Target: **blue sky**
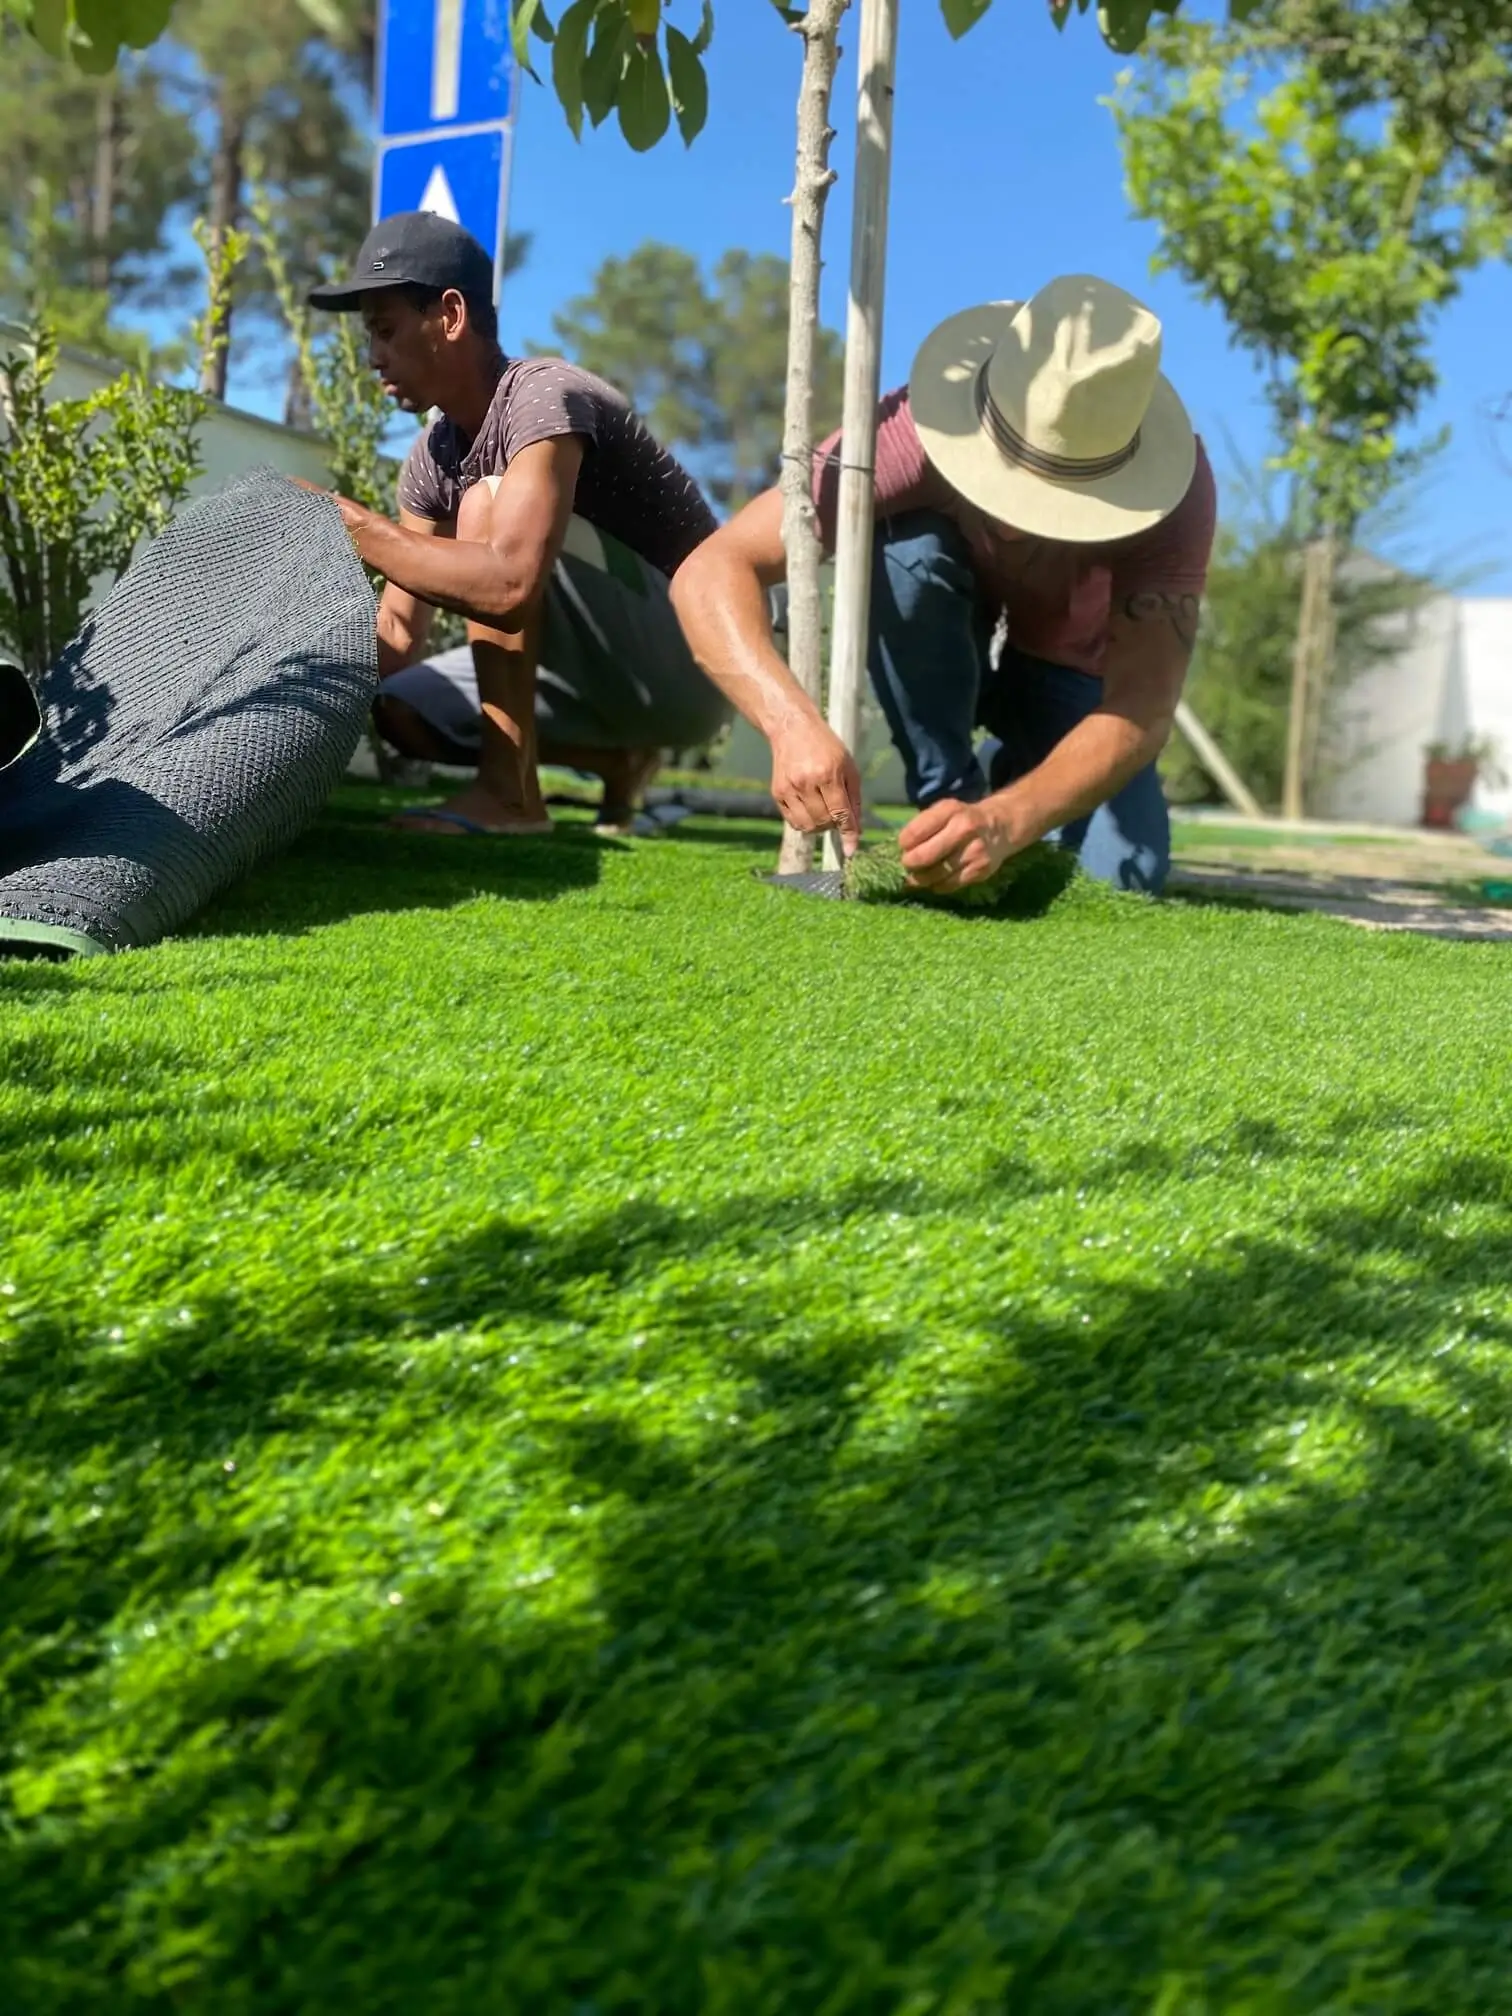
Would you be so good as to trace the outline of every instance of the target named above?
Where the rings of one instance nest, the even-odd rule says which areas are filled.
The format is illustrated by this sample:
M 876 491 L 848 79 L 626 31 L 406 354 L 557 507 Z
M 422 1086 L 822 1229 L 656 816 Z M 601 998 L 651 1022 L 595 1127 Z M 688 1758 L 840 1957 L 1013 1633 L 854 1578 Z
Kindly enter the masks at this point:
M 1178 279 L 1149 275 L 1154 232 L 1128 215 L 1113 119 L 1103 104 L 1124 61 L 1105 49 L 1089 15 L 1057 34 L 1039 0 L 1001 0 L 963 42 L 951 43 L 933 3 L 902 8 L 884 357 L 885 382 L 904 380 L 914 348 L 933 323 L 973 301 L 1029 292 L 1057 271 L 1092 270 L 1139 293 L 1165 320 L 1166 366 L 1223 469 L 1225 429 L 1250 461 L 1267 451 L 1266 416 L 1253 369 L 1228 346 L 1222 315 L 1195 302 Z M 710 262 L 730 246 L 787 253 L 799 45 L 766 0 L 716 0 L 718 27 L 709 57 L 709 125 L 689 151 L 673 133 L 650 156 L 634 156 L 612 122 L 574 143 L 551 91 L 523 79 L 511 201 L 511 228 L 535 234 L 529 264 L 510 284 L 500 311 L 506 346 L 548 337 L 553 308 L 587 286 L 597 262 L 652 237 L 686 247 Z M 1506 331 L 1512 320 L 1512 276 L 1499 265 L 1480 272 L 1439 322 L 1435 349 L 1443 383 L 1432 421 L 1452 425 L 1453 442 L 1416 499 L 1406 552 L 1454 564 L 1480 561 L 1479 591 L 1512 590 L 1512 428 L 1493 429 L 1484 407 L 1512 386 Z M 832 161 L 842 176 L 831 194 L 826 237 L 825 319 L 843 325 L 851 192 L 849 175 L 857 20 L 847 17 Z M 669 17 L 691 31 L 697 0 L 670 0 Z M 246 381 L 231 396 L 263 405 Z

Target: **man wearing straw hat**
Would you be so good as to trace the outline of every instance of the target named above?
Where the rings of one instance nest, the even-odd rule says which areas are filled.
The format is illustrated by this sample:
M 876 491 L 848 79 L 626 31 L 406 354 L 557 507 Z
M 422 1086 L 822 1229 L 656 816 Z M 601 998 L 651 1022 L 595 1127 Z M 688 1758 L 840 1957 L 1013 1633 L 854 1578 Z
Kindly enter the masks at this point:
M 1180 400 L 1160 371 L 1161 323 L 1117 285 L 1079 274 L 1055 279 L 1026 302 L 991 303 L 953 316 L 924 340 L 906 388 L 886 396 L 879 417 L 869 671 L 919 811 L 900 835 L 904 862 L 917 883 L 943 892 L 988 878 L 1009 855 L 1046 836 L 1077 852 L 1086 871 L 1121 888 L 1158 892 L 1169 870 L 1169 819 L 1155 764 L 1172 726 L 1196 632 L 1215 520 L 1214 477 Z M 860 784 L 855 762 L 793 679 L 772 640 L 765 593 L 785 575 L 780 493 L 770 490 L 690 555 L 674 582 L 673 598 L 698 662 L 772 746 L 774 794 L 791 824 L 809 832 L 838 828 L 849 851 L 860 833 Z M 837 436 L 815 458 L 815 499 L 824 550 L 832 552 L 843 443 Z

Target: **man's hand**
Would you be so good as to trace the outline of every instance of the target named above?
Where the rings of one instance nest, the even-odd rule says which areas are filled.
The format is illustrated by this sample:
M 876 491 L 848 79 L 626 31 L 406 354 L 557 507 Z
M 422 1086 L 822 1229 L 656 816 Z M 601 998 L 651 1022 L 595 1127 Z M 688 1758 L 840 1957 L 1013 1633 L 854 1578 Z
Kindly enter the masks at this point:
M 362 530 L 379 515 L 350 499 L 326 487 L 293 475 L 289 480 L 313 494 L 325 496 L 335 503 L 355 546 Z
M 947 893 L 989 879 L 1005 860 L 1027 843 L 1015 835 L 1012 821 L 1002 797 L 972 803 L 945 798 L 918 814 L 900 831 L 900 857 L 913 885 L 939 893 Z
M 363 506 L 326 487 L 293 475 L 289 480 L 313 494 L 329 497 L 336 505 L 349 532 L 355 536 L 366 522 L 376 515 Z
M 361 532 L 377 514 L 338 493 L 331 493 L 346 527 L 356 543 Z
M 845 856 L 851 856 L 859 845 L 861 829 L 861 786 L 858 768 L 841 740 L 821 720 L 801 721 L 773 738 L 772 793 L 789 825 L 804 833 L 838 829 Z

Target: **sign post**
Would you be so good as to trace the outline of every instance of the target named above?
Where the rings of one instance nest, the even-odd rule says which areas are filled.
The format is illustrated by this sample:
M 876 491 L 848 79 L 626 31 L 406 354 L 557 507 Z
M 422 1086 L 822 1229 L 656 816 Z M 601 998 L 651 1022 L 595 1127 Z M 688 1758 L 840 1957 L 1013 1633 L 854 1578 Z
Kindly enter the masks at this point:
M 512 51 L 509 0 L 381 0 L 378 71 L 378 148 L 374 180 L 374 221 L 405 210 L 427 210 L 463 225 L 493 256 L 495 301 L 502 282 L 509 178 L 518 95 L 518 74 Z

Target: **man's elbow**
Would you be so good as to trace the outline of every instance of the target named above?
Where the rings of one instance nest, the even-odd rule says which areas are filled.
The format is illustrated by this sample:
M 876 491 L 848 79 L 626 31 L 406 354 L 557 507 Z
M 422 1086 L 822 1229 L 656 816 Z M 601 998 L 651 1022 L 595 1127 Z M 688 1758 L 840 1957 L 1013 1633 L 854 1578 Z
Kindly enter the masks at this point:
M 1104 712 L 1117 724 L 1124 746 L 1119 762 L 1120 768 L 1135 771 L 1143 769 L 1158 759 L 1165 748 L 1175 725 L 1174 707 L 1154 706 L 1147 702 L 1139 707 L 1105 703 Z
M 702 611 L 733 599 L 739 599 L 750 589 L 763 590 L 782 578 L 782 566 L 765 567 L 738 535 L 738 520 L 715 531 L 687 556 L 671 578 L 669 589 L 673 608 L 682 622 L 697 621 Z
M 532 613 L 544 598 L 549 575 L 543 566 L 524 565 L 502 560 L 489 573 L 478 594 L 473 608 L 465 612 L 474 619 L 507 634 L 516 634 L 525 628 Z
M 710 549 L 715 546 L 721 534 L 713 533 L 683 559 L 670 578 L 668 586 L 669 598 L 675 614 L 685 622 L 705 591 L 710 565 Z
M 1148 721 L 1145 728 L 1145 739 L 1149 760 L 1156 760 L 1166 747 L 1176 724 L 1175 706 L 1168 710 L 1163 710 Z

